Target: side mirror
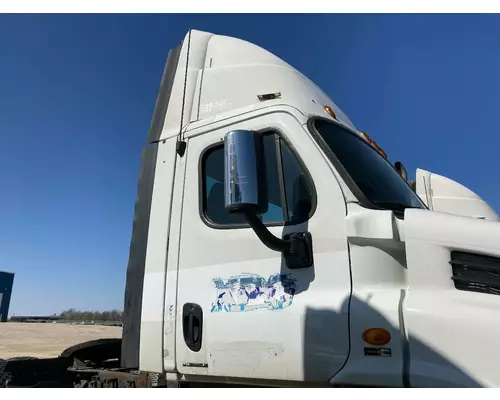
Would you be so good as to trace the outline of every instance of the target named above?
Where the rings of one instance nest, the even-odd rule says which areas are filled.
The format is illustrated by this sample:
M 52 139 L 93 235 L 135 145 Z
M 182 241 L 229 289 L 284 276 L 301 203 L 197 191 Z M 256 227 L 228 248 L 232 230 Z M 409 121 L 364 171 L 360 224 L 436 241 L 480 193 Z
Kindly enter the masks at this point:
M 399 175 L 406 181 L 408 181 L 407 173 L 406 169 L 403 164 L 399 161 L 395 162 L 394 166 Z
M 249 224 L 264 245 L 273 250 L 281 252 L 284 256 L 286 264 L 289 269 L 307 268 L 313 265 L 312 237 L 309 232 L 296 232 L 286 235 L 284 239 L 277 238 L 269 231 L 260 218 L 268 209 L 266 166 L 264 154 L 263 138 L 261 133 L 243 130 L 237 130 L 226 133 L 224 140 L 225 166 L 224 176 L 225 208 L 231 213 L 240 213 L 244 214 Z
M 254 215 L 259 216 L 267 212 L 268 206 L 266 178 L 266 169 L 263 144 L 263 138 L 261 134 L 257 132 L 238 130 L 227 133 L 224 140 L 225 160 L 225 207 L 230 212 L 236 212 L 251 213 Z

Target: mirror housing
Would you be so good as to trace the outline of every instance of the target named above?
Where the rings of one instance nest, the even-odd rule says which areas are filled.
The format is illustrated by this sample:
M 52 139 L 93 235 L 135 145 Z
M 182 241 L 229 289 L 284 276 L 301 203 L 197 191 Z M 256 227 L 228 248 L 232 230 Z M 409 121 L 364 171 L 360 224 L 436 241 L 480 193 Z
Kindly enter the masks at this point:
M 227 133 L 224 138 L 225 166 L 225 208 L 230 212 L 247 212 L 259 216 L 267 212 L 268 206 L 266 178 L 266 168 L 262 133 L 243 130 L 235 130 Z
M 224 182 L 225 208 L 231 213 L 240 213 L 244 214 L 249 224 L 263 244 L 273 250 L 281 252 L 289 269 L 310 268 L 313 264 L 312 237 L 310 232 L 294 232 L 287 235 L 282 239 L 275 236 L 269 231 L 260 218 L 268 209 L 267 185 L 267 178 L 262 133 L 244 130 L 236 130 L 226 133 L 224 140 Z
M 402 162 L 398 161 L 396 162 L 395 162 L 394 166 L 399 175 L 406 181 L 408 181 L 408 177 L 406 169 Z

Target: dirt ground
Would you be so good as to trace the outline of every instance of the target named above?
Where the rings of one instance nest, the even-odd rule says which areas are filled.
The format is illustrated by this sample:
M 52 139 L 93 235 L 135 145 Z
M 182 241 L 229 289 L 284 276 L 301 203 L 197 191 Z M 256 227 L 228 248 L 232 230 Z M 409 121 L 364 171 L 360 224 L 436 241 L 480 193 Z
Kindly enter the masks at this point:
M 9 322 L 5 323 L 0 323 L 0 358 L 6 359 L 11 357 L 30 356 L 42 358 L 47 357 L 55 357 L 61 354 L 62 351 L 73 345 L 90 340 L 105 338 L 117 338 L 121 337 L 122 331 L 122 327 L 110 326 L 76 325 L 45 323 L 16 323 Z

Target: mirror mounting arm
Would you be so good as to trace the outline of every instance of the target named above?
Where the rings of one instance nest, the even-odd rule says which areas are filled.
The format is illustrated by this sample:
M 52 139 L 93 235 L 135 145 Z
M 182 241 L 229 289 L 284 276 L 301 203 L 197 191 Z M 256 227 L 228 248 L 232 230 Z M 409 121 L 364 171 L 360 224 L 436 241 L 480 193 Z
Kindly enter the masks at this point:
M 249 210 L 244 212 L 249 224 L 263 244 L 272 250 L 280 252 L 283 254 L 286 264 L 289 269 L 294 269 L 307 268 L 313 266 L 313 260 L 312 237 L 310 232 L 295 232 L 286 235 L 284 239 L 278 238 L 271 233 L 257 216 Z
M 259 238 L 266 246 L 272 250 L 284 253 L 286 254 L 290 251 L 291 245 L 289 241 L 278 238 L 271 233 L 266 227 L 262 221 L 255 214 L 250 211 L 245 211 L 244 213 L 246 217 L 249 224 Z

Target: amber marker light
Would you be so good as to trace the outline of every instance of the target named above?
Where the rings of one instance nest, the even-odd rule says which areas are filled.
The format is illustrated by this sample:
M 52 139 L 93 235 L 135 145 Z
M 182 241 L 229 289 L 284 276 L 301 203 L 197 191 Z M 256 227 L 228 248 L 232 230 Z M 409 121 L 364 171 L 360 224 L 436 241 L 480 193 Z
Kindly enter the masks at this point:
M 371 328 L 364 331 L 362 337 L 365 342 L 371 345 L 376 346 L 383 346 L 387 344 L 391 341 L 391 336 L 389 332 L 385 329 L 381 328 Z
M 335 113 L 332 108 L 328 106 L 325 106 L 323 107 L 325 112 L 333 118 L 337 120 L 336 114 Z

